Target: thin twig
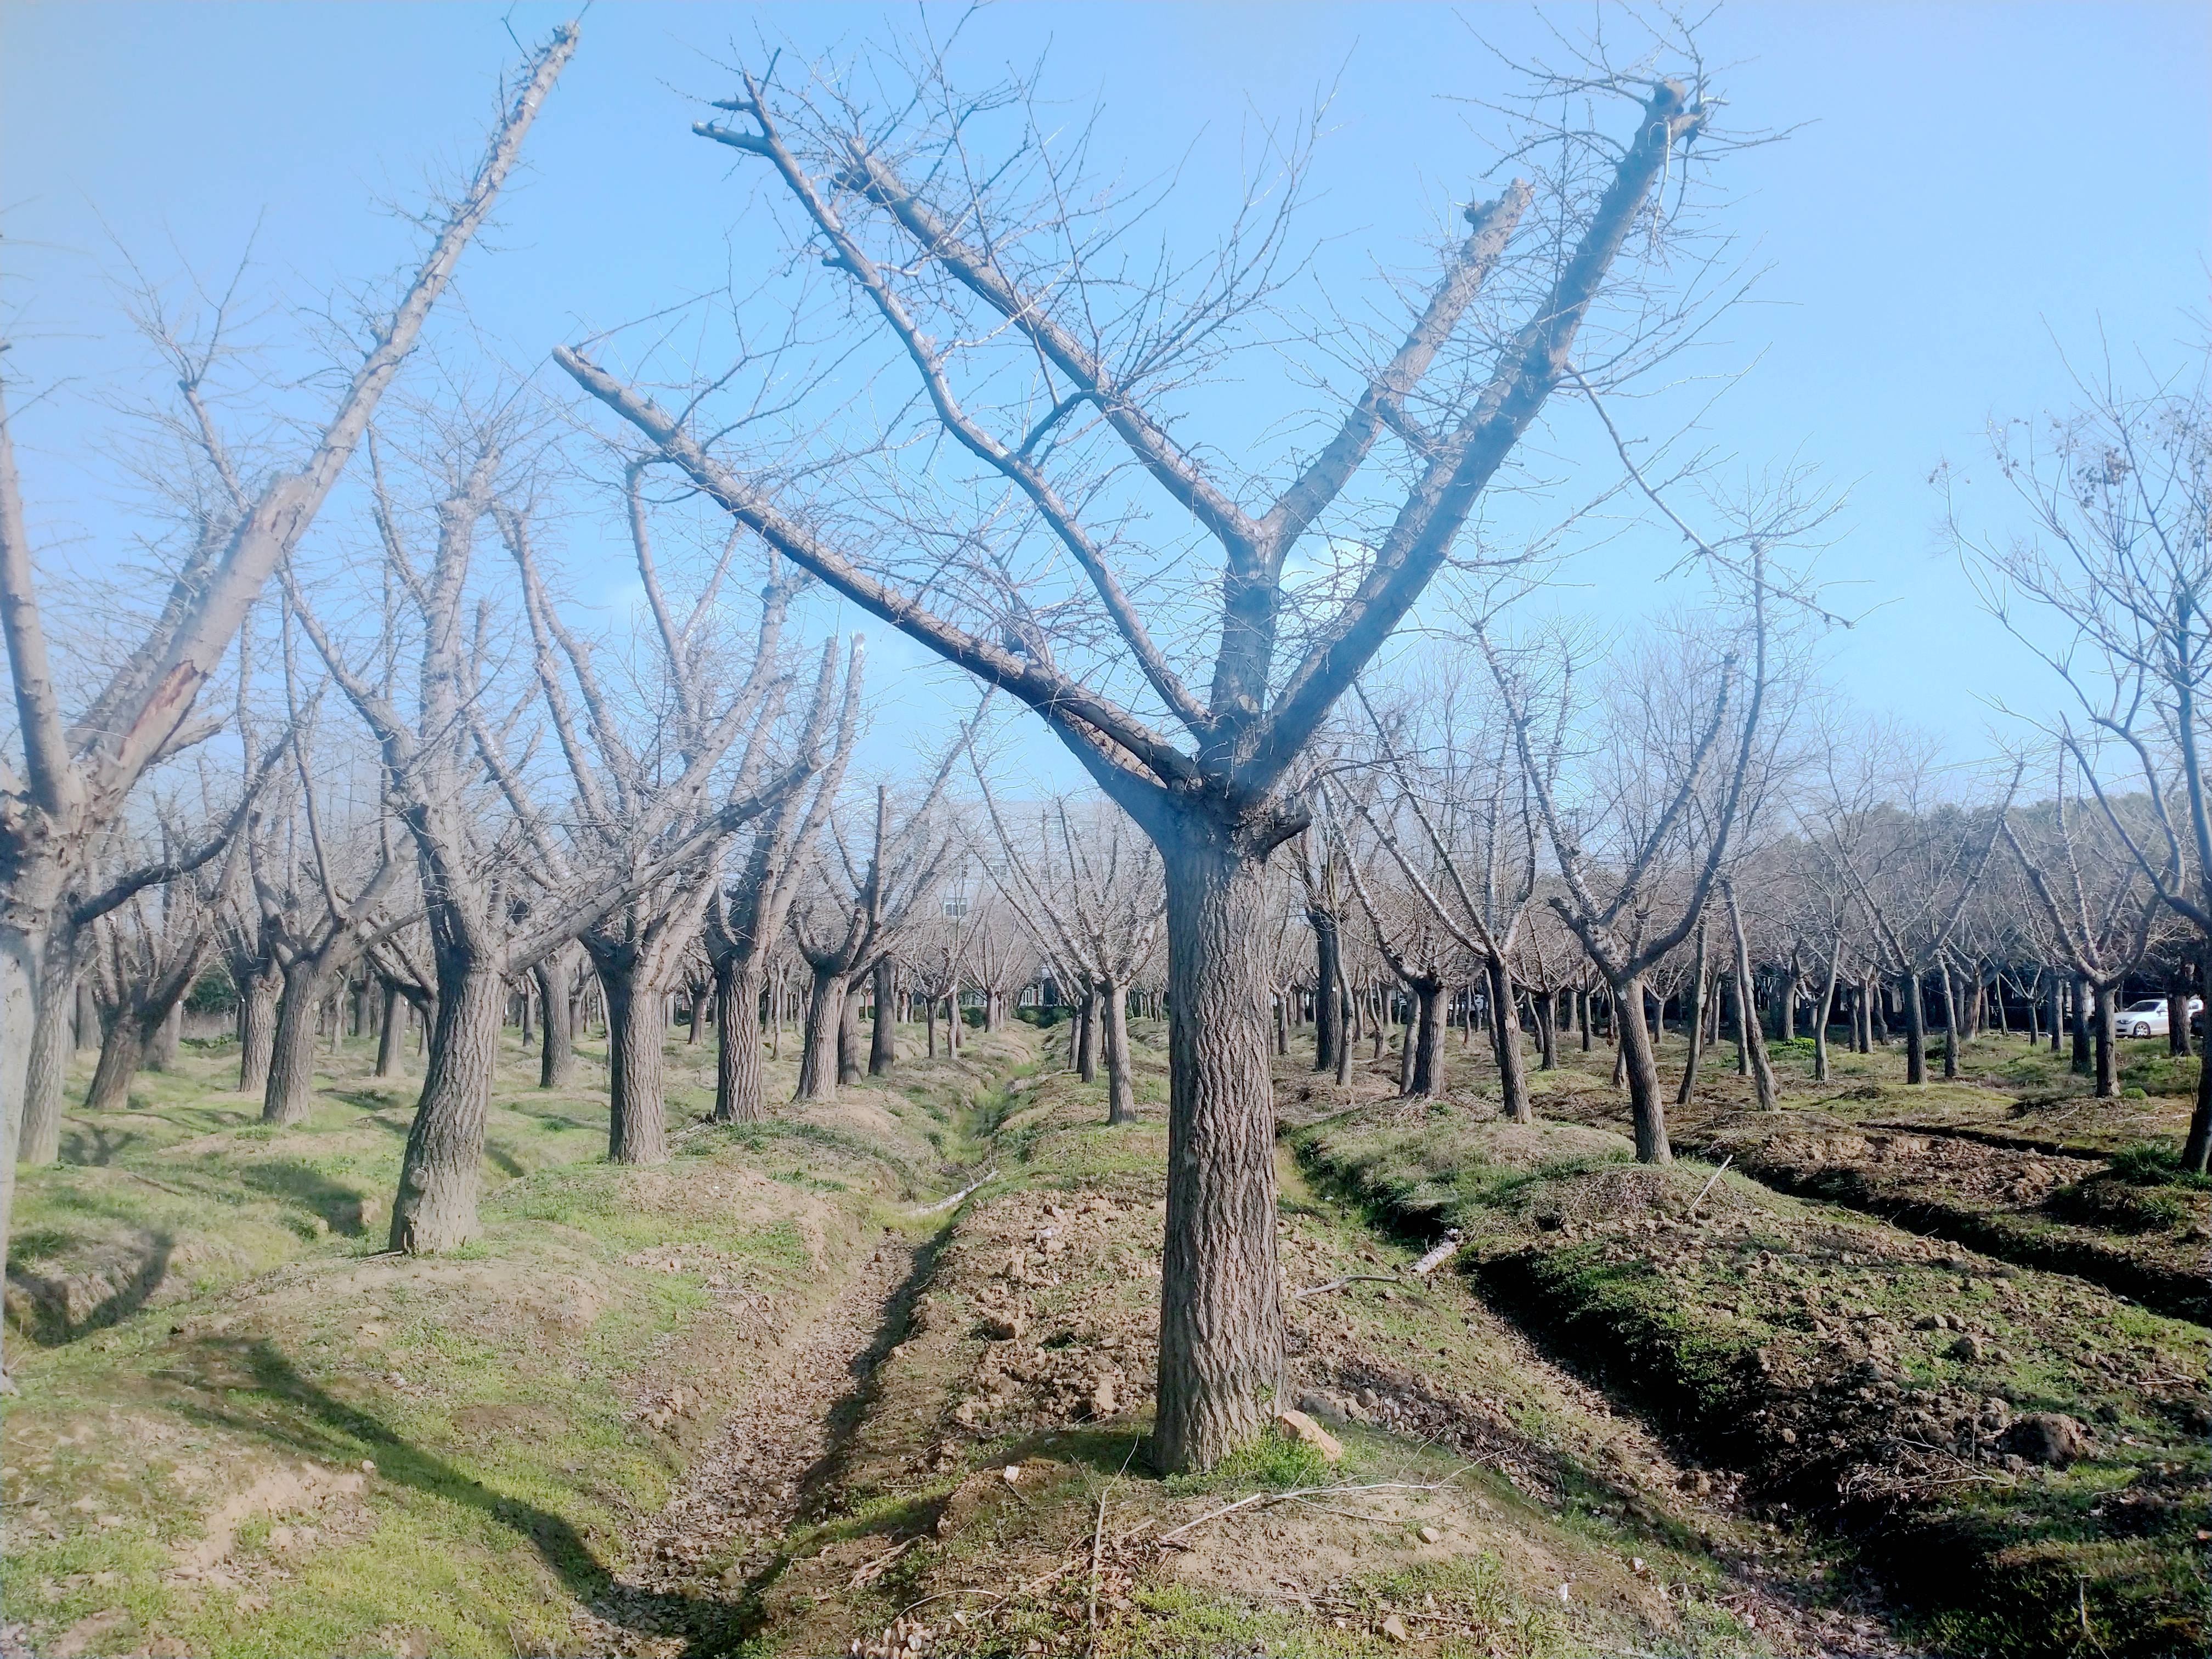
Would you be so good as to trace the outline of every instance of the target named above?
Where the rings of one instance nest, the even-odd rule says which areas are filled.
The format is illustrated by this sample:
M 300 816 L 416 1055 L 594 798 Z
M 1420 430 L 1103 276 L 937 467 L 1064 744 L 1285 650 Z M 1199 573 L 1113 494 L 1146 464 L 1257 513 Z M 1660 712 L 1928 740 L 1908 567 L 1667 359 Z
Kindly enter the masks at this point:
M 1732 1162 L 1734 1157 L 1731 1153 L 1724 1157 L 1723 1164 L 1715 1171 L 1690 1206 L 1686 1218 L 1693 1218 L 1699 1206 Z

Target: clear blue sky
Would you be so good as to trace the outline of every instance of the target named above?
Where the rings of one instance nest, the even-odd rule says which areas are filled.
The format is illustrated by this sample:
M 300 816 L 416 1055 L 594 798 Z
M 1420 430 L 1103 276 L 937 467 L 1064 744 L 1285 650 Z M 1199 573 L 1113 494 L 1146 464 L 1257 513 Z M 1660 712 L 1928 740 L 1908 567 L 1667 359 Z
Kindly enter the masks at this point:
M 1834 675 L 1852 698 L 1931 724 L 1961 753 L 1981 750 L 1987 691 L 2033 702 L 2032 670 L 1971 607 L 1963 580 L 1937 549 L 1929 472 L 1942 458 L 1972 463 L 1989 416 L 2033 413 L 2067 397 L 2060 352 L 2178 358 L 2205 305 L 2212 196 L 2212 7 L 2182 5 L 1735 5 L 1704 32 L 1738 127 L 1806 125 L 1787 142 L 1729 162 L 1733 229 L 1770 275 L 1726 329 L 1730 358 L 1756 367 L 1712 416 L 1709 440 L 1748 465 L 1802 456 L 1852 493 L 1828 574 L 1854 578 L 1853 606 L 1891 601 L 1836 651 Z M 375 203 L 415 199 L 425 168 L 467 161 L 501 64 L 564 14 L 554 5 L 27 5 L 0 6 L 0 210 L 15 379 L 79 378 L 25 425 L 33 517 L 97 559 L 118 524 L 113 493 L 75 450 L 119 372 L 113 312 L 99 284 L 112 234 L 158 267 L 223 265 L 260 220 L 259 258 L 289 293 L 316 294 L 392 265 L 412 240 Z M 1028 60 L 1049 40 L 1057 88 L 1104 106 L 1101 143 L 1140 176 L 1169 163 L 1203 131 L 1226 153 L 1246 112 L 1288 113 L 1342 73 L 1313 222 L 1395 264 L 1486 161 L 1452 93 L 1491 76 L 1467 27 L 1525 40 L 1532 21 L 1521 8 L 1010 6 L 973 25 L 1008 60 Z M 728 155 L 688 136 L 691 96 L 727 90 L 713 61 L 764 30 L 809 47 L 866 34 L 886 13 L 870 8 L 599 5 L 586 15 L 582 48 L 531 142 L 532 175 L 506 208 L 496 252 L 472 256 L 461 289 L 473 320 L 514 362 L 539 362 L 556 340 L 643 313 L 714 280 L 743 192 L 728 181 Z M 1649 603 L 1650 545 L 1582 572 L 1597 611 Z

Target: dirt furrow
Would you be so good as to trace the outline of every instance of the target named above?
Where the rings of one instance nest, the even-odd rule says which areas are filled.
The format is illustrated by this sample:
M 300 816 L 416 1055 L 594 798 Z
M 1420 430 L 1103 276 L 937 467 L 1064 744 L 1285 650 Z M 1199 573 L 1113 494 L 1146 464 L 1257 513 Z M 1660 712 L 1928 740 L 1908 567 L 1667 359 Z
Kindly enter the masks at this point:
M 835 1297 L 760 1364 L 750 1393 L 723 1422 L 711 1448 L 696 1458 L 630 1562 L 581 1620 L 597 1650 L 653 1656 L 721 1652 L 757 1632 L 763 1620 L 758 1592 L 781 1570 L 781 1544 L 793 1527 L 835 1512 L 843 1449 L 866 1408 L 875 1369 L 908 1324 L 911 1298 L 927 1268 L 931 1246 L 888 1235 Z

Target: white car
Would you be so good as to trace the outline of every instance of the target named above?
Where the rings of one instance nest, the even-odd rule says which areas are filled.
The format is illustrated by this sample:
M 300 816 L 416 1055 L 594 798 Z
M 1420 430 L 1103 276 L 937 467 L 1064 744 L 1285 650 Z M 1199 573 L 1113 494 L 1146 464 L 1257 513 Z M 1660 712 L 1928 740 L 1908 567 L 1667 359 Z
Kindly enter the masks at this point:
M 2116 1017 L 2117 1028 L 2120 1036 L 2143 1038 L 2167 1036 L 2169 1030 L 2168 1001 L 2163 998 L 2142 1000 L 2118 1012 Z M 2203 1012 L 2202 998 L 2191 997 L 2188 1003 L 2189 1015 L 2193 1024 Z

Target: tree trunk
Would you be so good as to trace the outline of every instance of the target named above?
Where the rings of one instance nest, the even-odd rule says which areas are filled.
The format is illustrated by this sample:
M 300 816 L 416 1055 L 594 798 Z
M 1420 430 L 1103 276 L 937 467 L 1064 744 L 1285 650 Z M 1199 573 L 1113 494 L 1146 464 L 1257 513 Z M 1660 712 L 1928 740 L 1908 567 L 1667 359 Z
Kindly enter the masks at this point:
M 240 988 L 239 1027 L 240 1047 L 238 1091 L 244 1094 L 265 1096 L 272 1056 L 283 981 L 281 972 L 273 963 L 264 963 L 262 970 L 248 975 Z
M 40 982 L 25 1077 L 23 1113 L 17 1160 L 32 1167 L 52 1164 L 58 1158 L 64 1084 L 73 1044 L 71 1021 L 78 981 L 80 929 L 65 921 L 51 930 L 42 955 Z
M 1703 1054 L 1708 999 L 1708 978 L 1707 917 L 1701 912 L 1695 939 L 1687 1019 L 1685 1023 L 1687 1048 L 1682 1074 L 1675 1096 L 1675 1104 L 1685 1107 L 1692 1101 Z
M 1494 1058 L 1498 1070 L 1502 1110 L 1516 1123 L 1530 1123 L 1533 1120 L 1510 975 L 1504 964 L 1492 960 L 1485 964 L 1487 993 L 1492 1018 L 1490 1022 Z M 1441 1079 L 1425 1093 L 1442 1094 Z
M 1759 1109 L 1770 1112 L 1778 1107 L 1776 1082 L 1758 1017 L 1747 934 L 1732 884 L 1724 892 L 1733 940 L 1739 1014 L 1740 1057 L 1753 1079 Z
M 179 994 L 170 1004 L 148 1036 L 145 1065 L 149 1069 L 164 1072 L 174 1070 L 179 1054 L 184 1000 L 191 989 L 191 982 L 188 979 Z
M 143 1027 L 134 1009 L 125 1007 L 116 1010 L 106 1022 L 98 1060 L 85 1102 L 85 1110 L 92 1112 L 116 1109 L 126 1103 L 130 1084 L 141 1067 L 144 1056 L 145 1039 Z
M 716 1097 L 711 1120 L 717 1122 L 753 1122 L 765 1120 L 761 1007 L 765 975 L 757 957 L 726 952 L 714 964 L 714 1000 L 718 1043 Z
M 882 1076 L 890 1073 L 896 1063 L 896 1004 L 895 965 L 888 956 L 878 960 L 873 970 L 872 985 L 875 1013 L 872 1027 L 867 1068 L 869 1076 Z
M 1340 986 L 1340 946 L 1335 917 L 1324 910 L 1310 908 L 1306 913 L 1316 938 L 1316 969 L 1315 1002 L 1315 1072 L 1334 1070 L 1339 1048 L 1347 1042 Z
M 861 1057 L 859 1012 L 862 993 L 859 981 L 846 981 L 843 996 L 836 1011 L 838 1018 L 836 1049 L 838 1081 L 841 1085 L 853 1085 L 864 1082 L 866 1073 Z
M 2070 993 L 2072 1006 L 2070 1069 L 2076 1074 L 2089 1075 L 2094 1070 L 2090 1024 L 2090 990 L 2087 979 L 2075 975 Z
M 1108 981 L 1096 993 L 1101 1000 L 1103 1025 L 1103 1044 L 1108 1083 L 1109 1109 L 1107 1121 L 1109 1126 L 1120 1126 L 1133 1121 L 1133 1079 L 1131 1073 L 1126 1015 L 1126 988 L 1117 981 Z
M 382 982 L 380 1011 L 378 1024 L 378 1042 L 374 1073 L 377 1078 L 387 1078 L 396 1074 L 399 1035 L 404 1021 L 399 989 L 396 983 L 387 980 Z M 549 1034 L 553 1025 L 549 1022 Z
M 1419 1097 L 1440 1098 L 1445 1092 L 1446 1022 L 1449 987 L 1440 979 L 1420 982 L 1415 1001 L 1416 1024 L 1414 1028 L 1415 1055 L 1411 1093 Z M 1518 1030 L 1516 1022 L 1513 1030 L 1516 1062 Z
M 649 1164 L 665 1162 L 667 1156 L 664 1075 L 664 988 L 648 981 L 635 963 L 594 958 L 608 1015 L 610 1088 L 609 1159 L 617 1164 Z
M 1637 1160 L 1644 1164 L 1664 1164 L 1673 1162 L 1654 1048 L 1642 1010 L 1647 990 L 1640 978 L 1632 977 L 1613 987 L 1616 1013 L 1615 1024 L 1621 1072 L 1629 1093 Z
M 2117 1004 L 2113 987 L 2108 984 L 2095 986 L 2093 995 L 2095 1097 L 2101 1099 L 2117 1098 L 2119 1091 L 2117 1076 Z
M 1955 1079 L 1958 1075 L 1959 1031 L 1960 1012 L 1954 974 L 1948 962 L 1939 966 L 1940 981 L 1944 1000 L 1945 1018 L 1943 1075 L 1947 1080 Z
M 922 1000 L 923 1016 L 926 1030 L 926 1057 L 934 1060 L 938 1053 L 937 1031 L 937 998 L 925 996 Z
M 565 1088 L 571 1084 L 574 1068 L 574 1010 L 567 989 L 573 973 L 573 946 L 565 946 L 532 966 L 532 975 L 538 989 L 543 1030 L 539 1085 L 541 1089 Z
M 476 1231 L 477 1200 L 489 1098 L 496 1061 L 504 986 L 501 973 L 449 948 L 438 953 L 438 998 L 423 1087 L 405 1151 L 388 1237 L 390 1249 L 412 1255 L 457 1249 Z
M 1081 1082 L 1094 1083 L 1097 1079 L 1099 1041 L 1097 994 L 1095 988 L 1085 992 L 1076 1010 L 1076 1021 L 1073 1067 Z
M 2051 971 L 2051 984 L 2049 1000 L 2048 1041 L 2051 1053 L 2056 1054 L 2060 1051 L 2063 1023 L 2063 979 L 2055 968 Z
M 1264 936 L 1267 897 L 1261 860 L 1207 840 L 1197 825 L 1162 848 L 1166 880 L 1170 1073 L 1166 1208 L 1153 1462 L 1164 1474 L 1207 1469 L 1255 1434 L 1286 1382 L 1277 1243 L 1273 1101 L 1266 1022 L 1267 977 L 1255 943 Z
M 2169 1024 L 2168 1040 L 2170 1054 L 2178 1057 L 2189 1055 L 2191 1051 L 2189 1027 L 2190 976 L 2186 963 L 2178 959 L 2168 973 L 2166 997 Z
M 1919 975 L 1916 970 L 1902 976 L 1900 988 L 1905 999 L 1909 1049 L 1907 1058 L 1907 1084 L 1913 1085 L 1923 1085 L 1926 1079 L 1925 1056 L 1925 1012 Z
M 324 994 L 320 963 L 305 956 L 284 965 L 262 1116 L 263 1122 L 286 1127 L 304 1121 L 313 1109 L 314 1021 Z
M 1579 1049 L 1586 1054 L 1593 1050 L 1593 1043 L 1589 989 L 1585 987 L 1577 988 L 1572 993 Z
M 806 1012 L 798 1083 L 794 1098 L 800 1101 L 833 1100 L 838 1079 L 837 1046 L 840 1019 L 846 1000 L 846 987 L 842 975 L 816 969 Z
M 2191 1119 L 2182 1156 L 2182 1168 L 2200 1176 L 2212 1171 L 2212 938 L 2200 945 L 2199 975 L 2208 1008 L 2207 1042 L 2203 1045 L 2208 1051 L 2200 1058 L 2199 1078 Z
M 1814 1078 L 1816 1081 L 1827 1081 L 1830 1077 L 1830 1061 L 1828 1044 L 1828 1028 L 1840 976 L 1840 965 L 1844 945 L 1839 934 L 1832 943 L 1820 996 L 1813 1015 L 1813 1030 L 1814 1043 Z

